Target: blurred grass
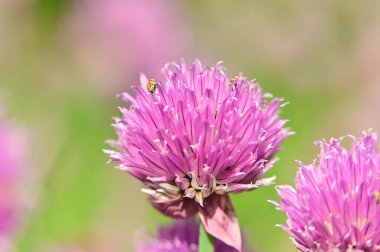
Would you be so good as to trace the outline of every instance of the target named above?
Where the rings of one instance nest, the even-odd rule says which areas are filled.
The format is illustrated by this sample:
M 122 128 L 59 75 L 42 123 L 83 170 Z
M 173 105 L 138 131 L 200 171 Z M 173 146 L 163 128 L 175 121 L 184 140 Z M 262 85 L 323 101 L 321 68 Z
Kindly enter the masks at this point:
M 64 16 L 65 12 L 70 6 L 72 4 L 72 0 L 37 0 L 34 5 L 35 9 L 37 25 L 40 29 L 40 35 L 48 35 L 54 32 Z
M 41 200 L 42 204 L 37 212 L 33 222 L 27 231 L 21 242 L 21 250 L 26 251 L 40 242 L 53 241 L 57 239 L 63 241 L 81 234 L 91 231 L 92 225 L 99 216 L 99 210 L 104 204 L 106 195 L 112 186 L 111 180 L 107 180 L 107 169 L 105 169 L 106 158 L 101 150 L 105 147 L 104 141 L 110 134 L 110 130 L 104 122 L 110 121 L 103 107 L 92 98 L 80 96 L 67 98 L 67 107 L 64 113 L 64 121 L 58 131 L 61 136 L 57 139 L 54 136 L 50 138 L 53 143 L 57 140 L 62 139 L 56 155 L 43 180 L 44 192 Z

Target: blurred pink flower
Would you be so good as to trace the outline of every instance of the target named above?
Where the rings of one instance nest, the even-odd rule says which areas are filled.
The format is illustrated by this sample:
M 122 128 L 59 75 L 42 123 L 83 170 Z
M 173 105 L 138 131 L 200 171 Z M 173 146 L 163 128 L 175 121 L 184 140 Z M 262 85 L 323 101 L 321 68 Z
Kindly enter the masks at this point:
M 115 84 L 122 85 L 124 91 L 129 83 L 135 83 L 139 80 L 136 78 L 142 69 L 149 75 L 157 75 L 161 66 L 166 62 L 175 58 L 183 57 L 189 49 L 189 43 L 190 39 L 189 30 L 185 24 L 180 2 L 162 0 L 158 1 L 140 0 L 85 0 L 76 4 L 74 18 L 70 17 L 71 41 L 78 50 L 75 54 L 80 55 L 85 64 L 91 67 L 91 71 L 95 76 L 94 80 L 103 82 L 103 86 Z M 107 88 L 112 90 L 112 86 L 105 86 Z
M 24 150 L 24 143 L 22 140 L 22 135 L 20 131 L 16 129 L 5 121 L 0 113 L 0 251 L 5 250 L 5 247 L 8 246 L 12 235 L 18 223 L 21 205 L 21 200 L 18 193 L 18 186 L 21 182 L 20 180 L 22 171 Z

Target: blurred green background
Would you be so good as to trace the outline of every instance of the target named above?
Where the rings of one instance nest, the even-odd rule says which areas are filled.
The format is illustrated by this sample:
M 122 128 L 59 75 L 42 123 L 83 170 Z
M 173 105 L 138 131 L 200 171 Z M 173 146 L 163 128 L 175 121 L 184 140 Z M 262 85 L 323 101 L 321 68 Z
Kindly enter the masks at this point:
M 241 71 L 250 78 L 256 78 L 265 91 L 284 98 L 291 103 L 282 110 L 282 117 L 290 119 L 289 127 L 297 133 L 283 144 L 280 160 L 268 175 L 277 175 L 277 184 L 292 183 L 297 169 L 294 159 L 310 162 L 318 152 L 312 141 L 348 134 L 358 135 L 369 127 L 380 131 L 380 1 L 303 1 L 299 0 L 261 1 L 242 0 L 238 1 L 203 1 L 75 0 L 3 0 L 0 4 L 0 95 L 11 118 L 32 132 L 27 163 L 28 177 L 37 177 L 33 190 L 29 190 L 27 196 L 37 202 L 31 210 L 17 236 L 16 251 L 132 251 L 142 232 L 153 233 L 158 224 L 170 221 L 155 212 L 140 191 L 140 184 L 129 176 L 113 168 L 101 150 L 107 147 L 105 140 L 115 137 L 111 124 L 113 116 L 119 115 L 117 106 L 124 104 L 115 96 L 122 91 L 129 91 L 132 84 L 136 84 L 141 71 L 153 75 L 167 62 L 184 58 L 189 62 L 198 57 L 207 65 L 223 60 L 228 69 L 227 74 L 232 76 Z M 266 201 L 278 198 L 273 187 L 269 187 L 232 197 L 242 227 L 247 231 L 250 243 L 260 252 L 295 251 L 288 235 L 274 225 L 285 222 L 285 217 Z

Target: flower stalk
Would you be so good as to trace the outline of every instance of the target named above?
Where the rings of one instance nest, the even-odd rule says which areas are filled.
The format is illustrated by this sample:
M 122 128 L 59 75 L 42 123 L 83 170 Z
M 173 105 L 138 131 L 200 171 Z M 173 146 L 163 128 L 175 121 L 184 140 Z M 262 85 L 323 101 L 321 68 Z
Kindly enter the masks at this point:
M 207 233 L 204 226 L 203 225 L 199 225 L 199 252 L 214 252 L 214 239 L 211 235 Z

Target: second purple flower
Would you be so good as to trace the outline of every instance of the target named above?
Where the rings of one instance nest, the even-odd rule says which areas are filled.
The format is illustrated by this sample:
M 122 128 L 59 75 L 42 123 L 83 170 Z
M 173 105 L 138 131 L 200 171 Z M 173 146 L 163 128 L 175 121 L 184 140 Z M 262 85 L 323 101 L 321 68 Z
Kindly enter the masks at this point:
M 120 169 L 125 171 L 142 181 L 147 186 L 143 191 L 148 194 L 153 205 L 164 214 L 176 218 L 185 218 L 193 216 L 198 212 L 207 232 L 231 246 L 241 250 L 241 240 L 239 226 L 227 194 L 251 190 L 271 183 L 272 178 L 262 179 L 263 174 L 274 164 L 273 157 L 279 149 L 280 143 L 292 133 L 284 128 L 286 121 L 279 118 L 279 111 L 282 99 L 276 98 L 267 103 L 260 86 L 240 75 L 230 78 L 225 75 L 223 66 L 219 63 L 212 67 L 202 67 L 200 61 L 196 61 L 189 67 L 184 64 L 167 64 L 163 70 L 162 79 L 149 79 L 142 75 L 141 86 L 135 87 L 136 97 L 123 93 L 122 98 L 131 104 L 131 108 L 121 108 L 122 117 L 116 119 L 114 126 L 119 138 L 111 143 L 118 151 L 107 151 L 113 161 L 119 164 Z

